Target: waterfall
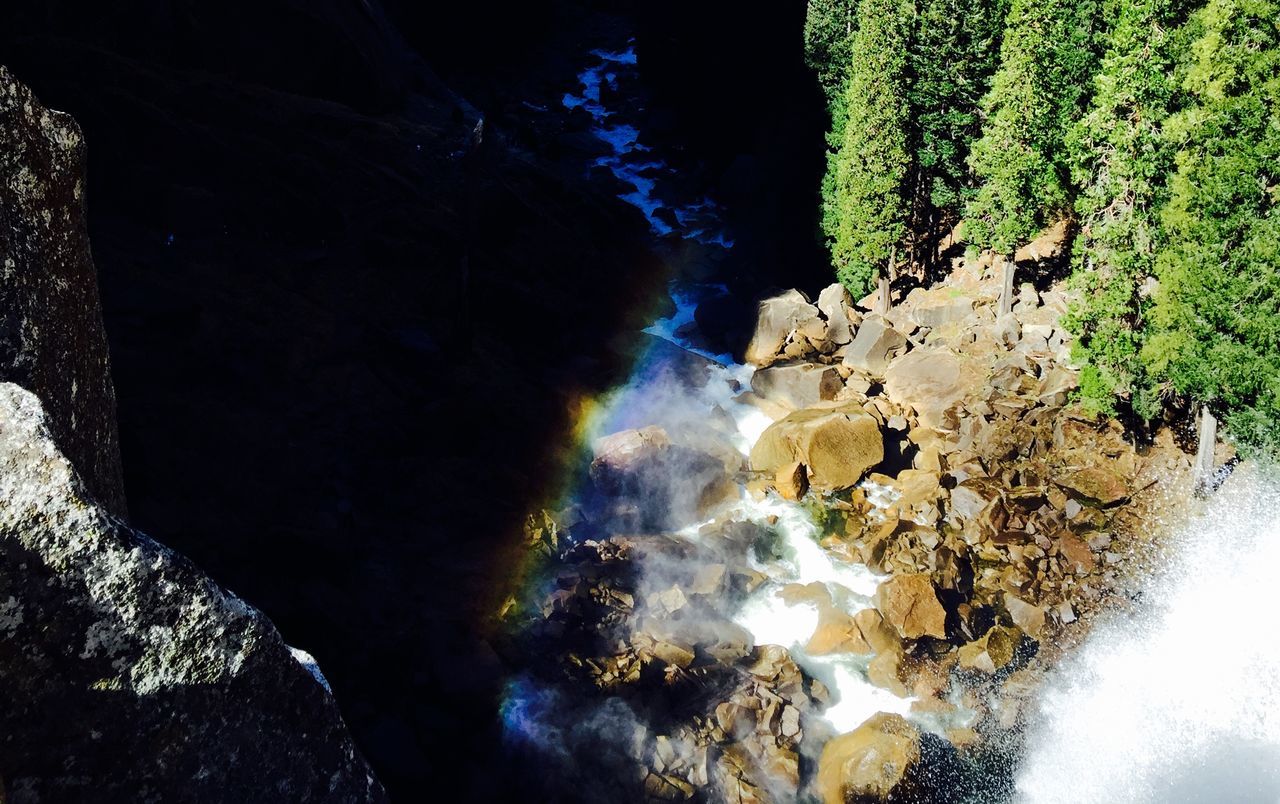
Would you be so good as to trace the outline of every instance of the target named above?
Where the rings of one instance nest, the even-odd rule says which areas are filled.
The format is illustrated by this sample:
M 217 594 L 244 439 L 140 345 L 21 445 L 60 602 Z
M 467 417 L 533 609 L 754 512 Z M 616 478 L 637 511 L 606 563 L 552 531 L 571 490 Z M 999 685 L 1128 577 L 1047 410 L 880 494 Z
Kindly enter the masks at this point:
M 1153 577 L 1132 612 L 1099 626 L 1081 648 L 1052 674 L 1028 735 L 1027 754 L 1017 782 L 1019 799 L 1028 802 L 1280 802 L 1280 643 L 1274 636 L 1278 568 L 1280 564 L 1280 484 L 1252 468 L 1238 473 L 1184 525 L 1177 529 L 1167 552 L 1172 562 Z

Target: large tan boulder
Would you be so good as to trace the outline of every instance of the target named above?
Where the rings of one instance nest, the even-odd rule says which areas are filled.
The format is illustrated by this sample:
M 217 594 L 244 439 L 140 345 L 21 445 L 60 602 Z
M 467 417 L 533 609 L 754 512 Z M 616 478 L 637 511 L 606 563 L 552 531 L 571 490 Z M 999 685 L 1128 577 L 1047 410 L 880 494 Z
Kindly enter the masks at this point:
M 825 746 L 820 759 L 817 780 L 817 790 L 824 804 L 845 804 L 852 801 L 886 801 L 895 791 L 912 784 L 911 777 L 921 759 L 920 732 L 900 715 L 880 712 L 874 715 L 853 731 L 830 740 Z
M 782 353 L 791 333 L 809 321 L 818 317 L 818 310 L 800 291 L 792 289 L 760 302 L 757 311 L 757 323 L 751 340 L 745 352 L 745 361 L 758 366 L 767 366 L 776 361 Z
M 750 452 L 750 463 L 753 470 L 774 474 L 781 468 L 801 462 L 808 468 L 810 485 L 827 490 L 849 489 L 858 483 L 866 472 L 884 459 L 884 450 L 878 422 L 857 403 L 810 408 L 793 412 L 766 429 Z
M 855 626 L 861 639 L 869 645 L 872 651 L 878 654 L 891 650 L 898 647 L 900 638 L 891 625 L 885 622 L 882 614 L 876 608 L 867 608 L 856 613 L 853 617 Z
M 969 320 L 973 315 L 974 299 L 960 289 L 952 286 L 943 286 L 927 290 L 913 290 L 908 299 L 911 319 L 920 327 L 936 328 L 947 324 Z
M 819 613 L 819 621 L 814 633 L 805 647 L 805 651 L 813 656 L 837 653 L 847 653 L 861 655 L 883 654 L 894 651 L 900 652 L 900 639 L 875 608 L 864 609 L 853 616 L 833 605 L 828 597 L 825 602 L 817 602 Z
M 955 428 L 956 420 L 953 410 L 965 397 L 972 386 L 978 384 L 973 372 L 968 370 L 959 356 L 946 349 L 920 349 L 894 360 L 886 370 L 884 388 L 886 396 L 900 407 L 914 409 L 920 424 L 937 430 L 949 430 Z
M 938 599 L 931 578 L 927 573 L 897 575 L 881 583 L 876 591 L 876 606 L 884 617 L 904 639 L 916 639 L 926 635 L 941 639 L 946 637 L 945 625 L 946 613 Z
M 882 377 L 891 360 L 906 350 L 908 342 L 906 336 L 893 327 L 886 319 L 878 315 L 869 315 L 862 322 L 852 342 L 838 351 L 844 365 L 877 377 Z
M 819 310 L 826 319 L 828 324 L 827 338 L 836 345 L 843 345 L 852 342 L 854 329 L 861 317 L 853 310 L 853 300 L 847 289 L 839 283 L 833 283 L 820 293 L 817 304 Z
M 805 647 L 805 651 L 813 656 L 841 653 L 870 654 L 872 650 L 861 637 L 851 615 L 831 605 L 820 607 L 818 626 Z
M 810 407 L 820 402 L 832 400 L 845 384 L 834 366 L 809 363 L 800 364 L 776 365 L 758 370 L 752 375 L 751 386 L 756 395 L 792 410 Z

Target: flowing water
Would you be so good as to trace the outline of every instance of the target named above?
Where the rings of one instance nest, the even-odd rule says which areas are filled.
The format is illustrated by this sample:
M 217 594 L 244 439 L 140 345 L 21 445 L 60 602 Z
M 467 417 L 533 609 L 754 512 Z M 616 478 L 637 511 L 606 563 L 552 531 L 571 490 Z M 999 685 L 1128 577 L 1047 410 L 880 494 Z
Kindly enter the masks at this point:
M 823 715 L 836 733 L 853 729 L 878 710 L 909 714 L 911 701 L 872 685 L 865 678 L 870 657 L 810 656 L 802 649 L 818 625 L 818 609 L 811 603 L 786 604 L 777 593 L 785 584 L 824 584 L 837 604 L 851 614 L 868 607 L 880 578 L 864 566 L 837 561 L 816 543 L 817 528 L 806 508 L 770 493 L 762 499 L 753 498 L 743 487 L 736 502 L 718 512 L 720 518 L 764 524 L 780 536 L 780 546 L 767 561 L 752 559 L 752 565 L 769 579 L 743 603 L 732 619 L 750 633 L 757 645 L 776 644 L 787 647 L 798 664 L 829 687 L 832 702 Z M 699 347 L 694 312 L 700 302 L 728 291 L 726 286 L 675 279 L 669 288 L 675 311 L 645 330 L 671 346 L 649 350 L 627 383 L 600 401 L 587 421 L 580 423 L 579 436 L 586 443 L 615 431 L 660 425 L 676 442 L 735 449 L 744 457 L 772 419 L 741 398 L 754 369 Z M 680 203 L 675 173 L 642 142 L 638 129 L 608 103 L 611 92 L 637 68 L 634 49 L 595 52 L 592 65 L 579 74 L 580 87 L 562 98 L 566 108 L 588 110 L 595 122 L 593 132 L 612 152 L 596 161 L 632 189 L 619 196 L 645 213 L 656 236 L 691 240 L 714 249 L 731 249 L 734 241 L 723 230 L 716 205 L 704 197 Z M 710 360 L 705 382 L 692 382 L 673 365 L 684 362 L 682 351 Z M 528 707 L 517 705 L 509 695 L 506 711 L 519 713 L 518 728 L 529 730 Z M 676 534 L 696 540 L 701 522 L 687 522 Z
M 1173 544 L 1172 559 L 1129 613 L 1098 628 L 1084 645 L 1051 675 L 1026 732 L 1026 751 L 1017 770 L 1016 800 L 1028 802 L 1280 802 L 1280 642 L 1274 638 L 1276 570 L 1280 565 L 1280 489 L 1256 476 L 1233 478 Z M 768 580 L 743 601 L 731 617 L 760 644 L 786 646 L 797 663 L 831 690 L 831 703 L 822 715 L 835 733 L 851 730 L 878 711 L 903 713 L 928 732 L 969 724 L 972 714 L 962 708 L 945 723 L 912 714 L 911 702 L 867 682 L 867 657 L 809 656 L 803 648 L 819 623 L 817 607 L 807 603 L 788 604 L 776 593 L 787 584 L 821 584 L 849 614 L 867 607 L 881 578 L 863 566 L 835 559 L 816 543 L 818 528 L 805 507 L 775 495 L 755 498 L 744 488 L 721 517 L 770 525 L 780 536 L 781 547 L 772 557 L 751 562 Z M 699 302 L 730 291 L 722 285 L 676 278 L 669 288 L 676 312 L 646 329 L 661 345 L 640 359 L 630 381 L 598 402 L 578 428 L 582 443 L 625 429 L 659 425 L 677 442 L 736 450 L 744 456 L 772 420 L 743 397 L 753 369 L 699 347 L 695 311 Z M 639 127 L 609 101 L 636 70 L 635 51 L 596 51 L 563 105 L 591 113 L 596 135 L 611 151 L 597 161 L 629 188 L 619 196 L 642 211 L 658 238 L 692 240 L 710 249 L 732 249 L 715 204 L 705 198 L 681 199 L 674 171 L 643 143 Z M 554 695 L 521 678 L 510 685 L 503 708 L 507 729 L 544 744 L 568 739 L 563 730 L 537 721 L 555 702 Z M 618 737 L 619 703 L 611 700 L 592 718 L 574 726 L 603 751 L 635 752 L 637 746 L 606 746 Z M 703 382 L 691 382 L 679 368 L 689 351 L 711 361 Z M 690 521 L 676 535 L 696 541 L 702 522 Z M 885 501 L 883 490 L 864 484 L 869 499 Z
M 1208 503 L 1205 511 L 1180 528 L 1169 546 L 1169 566 L 1155 575 L 1133 612 L 1097 628 L 1082 648 L 1056 670 L 1047 685 L 1040 714 L 1030 732 L 1027 753 L 1017 784 L 1020 800 L 1028 802 L 1280 802 L 1280 643 L 1275 636 L 1277 569 L 1280 565 L 1280 487 L 1254 470 L 1237 473 Z
M 824 583 L 837 603 L 851 613 L 869 607 L 879 578 L 864 566 L 836 561 L 816 543 L 817 527 L 805 508 L 771 493 L 762 500 L 755 499 L 743 488 L 738 502 L 720 516 L 769 525 L 781 535 L 780 557 L 767 563 L 753 562 L 769 579 L 738 611 L 733 620 L 750 632 L 756 643 L 786 646 L 798 664 L 832 690 L 833 703 L 824 714 L 836 732 L 851 730 L 877 711 L 909 713 L 910 701 L 868 683 L 865 674 L 870 657 L 809 656 L 802 648 L 818 625 L 818 610 L 813 604 L 788 605 L 776 593 L 786 584 Z M 697 326 L 693 314 L 700 301 L 729 291 L 722 285 L 676 281 L 669 288 L 676 312 L 650 326 L 646 332 L 716 362 L 704 386 L 683 383 L 657 359 L 643 358 L 636 376 L 609 398 L 586 433 L 589 438 L 631 428 L 659 425 L 675 438 L 703 444 L 717 439 L 745 455 L 772 420 L 758 409 L 739 400 L 740 391 L 749 386 L 753 367 L 736 364 L 729 354 L 714 354 L 698 347 L 698 339 L 682 334 Z M 636 126 L 617 121 L 618 113 L 609 108 L 601 87 L 617 90 L 621 72 L 637 67 L 633 47 L 619 52 L 594 51 L 597 62 L 579 74 L 580 91 L 564 96 L 566 108 L 586 108 L 597 122 L 593 132 L 614 151 L 596 161 L 635 189 L 619 196 L 644 212 L 657 235 L 674 235 L 729 250 L 733 242 L 720 225 L 718 207 L 707 198 L 672 206 L 674 215 L 660 215 L 665 195 L 676 183 L 673 171 L 642 143 Z M 690 522 L 681 534 L 694 539 L 700 523 Z

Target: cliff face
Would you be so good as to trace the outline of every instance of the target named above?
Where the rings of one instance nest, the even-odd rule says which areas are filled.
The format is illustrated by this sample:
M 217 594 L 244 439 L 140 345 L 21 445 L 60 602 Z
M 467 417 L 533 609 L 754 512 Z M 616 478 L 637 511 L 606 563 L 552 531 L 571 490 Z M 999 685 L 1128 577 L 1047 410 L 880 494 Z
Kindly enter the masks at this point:
M 142 19 L 109 36 L 77 29 L 3 31 L 3 58 L 44 100 L 75 115 L 89 144 L 90 232 L 101 274 L 104 314 L 111 346 L 132 523 L 163 540 L 254 605 L 320 661 L 359 746 L 393 795 L 416 796 L 435 785 L 461 800 L 504 800 L 520 791 L 501 749 L 494 710 L 502 672 L 480 629 L 514 544 L 503 540 L 558 469 L 570 398 L 609 386 L 620 363 L 615 333 L 639 328 L 646 300 L 663 286 L 642 215 L 584 177 L 591 158 L 572 142 L 589 138 L 556 115 L 565 86 L 548 79 L 546 94 L 526 97 L 541 113 L 513 101 L 514 115 L 546 121 L 515 137 L 488 114 L 482 143 L 475 149 L 476 112 L 425 71 L 400 75 L 413 89 L 403 105 L 376 113 L 342 101 L 326 78 L 321 87 L 295 80 L 295 69 L 321 60 L 296 28 L 247 15 L 235 39 L 220 40 L 220 25 L 193 19 L 184 60 L 163 51 Z M 267 36 L 278 53 L 297 56 L 288 69 L 247 71 L 257 57 L 243 43 Z M 311 22 L 339 33 L 345 22 L 317 11 Z M 212 46 L 223 40 L 244 62 Z
M 7 692 L 0 713 L 0 761 L 13 801 L 135 800 L 140 801 L 216 800 L 261 795 L 296 801 L 376 801 L 385 797 L 363 760 L 356 752 L 333 701 L 320 682 L 293 655 L 264 615 L 222 590 L 185 559 L 121 523 L 90 498 L 73 468 L 53 443 L 39 399 L 12 383 L 0 384 L 0 585 L 6 599 L 0 601 L 0 682 Z
M 222 589 L 185 559 L 125 525 L 111 382 L 94 270 L 85 233 L 83 147 L 78 129 L 68 116 L 46 110 L 6 69 L 0 68 L 0 376 L 0 417 L 0 687 L 0 772 L 13 802 L 104 800 L 222 800 L 262 795 L 291 800 L 380 801 L 383 791 L 356 750 L 329 692 L 293 656 L 267 617 Z
M 116 405 L 98 294 L 97 275 L 90 253 L 85 219 L 84 144 L 78 127 L 69 116 L 47 110 L 0 65 L 0 380 L 15 382 L 36 392 L 48 407 L 50 428 L 59 446 L 78 469 L 95 498 L 114 513 L 124 515 L 125 501 L 116 424 Z

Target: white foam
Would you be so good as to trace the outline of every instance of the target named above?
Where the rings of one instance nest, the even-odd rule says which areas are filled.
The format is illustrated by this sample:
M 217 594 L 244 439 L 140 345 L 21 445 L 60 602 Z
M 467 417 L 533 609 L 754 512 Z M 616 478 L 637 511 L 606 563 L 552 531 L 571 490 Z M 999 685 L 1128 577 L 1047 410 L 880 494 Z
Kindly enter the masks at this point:
M 1099 627 L 1075 656 L 1056 671 L 1050 681 L 1017 784 L 1020 800 L 1027 802 L 1280 802 L 1280 643 L 1275 639 L 1277 570 L 1280 565 L 1280 487 L 1255 475 L 1232 478 L 1174 544 L 1176 559 L 1170 570 L 1153 581 L 1135 613 Z
M 776 594 L 785 584 L 825 583 L 835 603 L 852 613 L 870 606 L 879 577 L 864 566 L 838 561 L 817 543 L 817 527 L 804 507 L 771 494 L 762 500 L 753 499 L 743 490 L 735 509 L 724 515 L 772 526 L 779 532 L 781 557 L 756 566 L 770 578 L 736 612 L 734 620 L 750 632 L 757 644 L 783 644 L 803 668 L 828 686 L 833 702 L 823 715 L 838 732 L 853 729 L 878 710 L 907 714 L 912 703 L 866 681 L 867 656 L 810 656 L 803 650 L 819 623 L 814 605 L 789 606 Z M 753 367 L 735 364 L 730 354 L 713 354 L 677 332 L 695 321 L 695 310 L 700 302 L 729 292 L 723 285 L 673 283 L 670 288 L 675 313 L 650 325 L 647 332 L 714 361 L 709 381 L 700 387 L 688 387 L 661 373 L 635 377 L 611 396 L 591 428 L 593 434 L 659 424 L 674 435 L 684 432 L 730 444 L 745 456 L 773 419 L 759 408 L 740 401 L 737 396 L 750 385 Z M 721 210 L 709 198 L 676 205 L 662 199 L 662 180 L 673 173 L 665 163 L 645 156 L 649 151 L 635 125 L 608 122 L 615 114 L 605 106 L 610 96 L 601 94 L 601 84 L 616 88 L 620 72 L 637 63 L 633 46 L 620 51 L 594 51 L 597 63 L 579 73 L 579 90 L 563 97 L 566 108 L 584 108 L 598 123 L 591 131 L 611 151 L 595 161 L 633 189 L 618 196 L 643 212 L 658 235 L 677 231 L 680 237 L 729 249 L 734 241 L 723 232 Z M 691 523 L 677 532 L 694 540 L 704 523 Z M 717 410 L 729 415 L 733 429 L 717 424 Z M 664 207 L 672 214 L 659 216 Z
M 674 174 L 665 163 L 651 160 L 635 161 L 633 157 L 651 150 L 640 141 L 638 129 L 628 124 L 606 124 L 616 113 L 606 105 L 601 86 L 617 89 L 620 69 L 635 68 L 637 61 L 634 45 L 619 51 L 596 50 L 591 53 L 599 61 L 578 73 L 579 91 L 564 93 L 561 104 L 570 110 L 581 108 L 588 112 L 597 124 L 591 133 L 609 146 L 612 154 L 598 158 L 595 164 L 608 168 L 614 176 L 635 189 L 618 195 L 620 199 L 641 210 L 657 235 L 668 235 L 678 230 L 657 211 L 668 208 L 678 223 L 680 237 L 724 248 L 731 247 L 733 241 L 721 229 L 718 218 L 719 210 L 707 199 L 689 205 L 669 204 L 658 196 L 658 182 L 650 175 L 656 171 Z M 687 222 L 698 221 L 697 226 Z

